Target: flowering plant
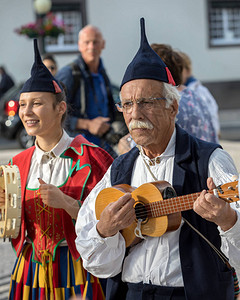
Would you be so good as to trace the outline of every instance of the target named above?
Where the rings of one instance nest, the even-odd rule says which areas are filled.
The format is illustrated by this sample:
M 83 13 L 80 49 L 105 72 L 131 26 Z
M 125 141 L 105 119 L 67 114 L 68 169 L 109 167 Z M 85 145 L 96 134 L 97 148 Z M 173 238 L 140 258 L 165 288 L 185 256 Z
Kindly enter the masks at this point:
M 15 32 L 21 35 L 25 35 L 30 38 L 43 37 L 44 37 L 48 36 L 57 38 L 59 34 L 64 34 L 66 31 L 65 25 L 64 25 L 63 21 L 57 19 L 55 15 L 51 13 L 48 13 L 44 19 L 40 19 L 35 23 L 31 23 L 24 25 L 19 28 L 15 29 Z

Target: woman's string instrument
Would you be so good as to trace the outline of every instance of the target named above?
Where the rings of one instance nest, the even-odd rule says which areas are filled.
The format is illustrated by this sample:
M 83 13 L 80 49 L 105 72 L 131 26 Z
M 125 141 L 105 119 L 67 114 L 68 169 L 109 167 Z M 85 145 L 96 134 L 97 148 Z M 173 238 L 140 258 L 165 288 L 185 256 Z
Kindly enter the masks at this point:
M 0 165 L 0 186 L 5 192 L 5 203 L 0 202 L 0 238 L 6 239 L 7 238 L 11 239 L 17 237 L 19 233 L 21 222 L 21 185 L 19 169 L 16 165 Z

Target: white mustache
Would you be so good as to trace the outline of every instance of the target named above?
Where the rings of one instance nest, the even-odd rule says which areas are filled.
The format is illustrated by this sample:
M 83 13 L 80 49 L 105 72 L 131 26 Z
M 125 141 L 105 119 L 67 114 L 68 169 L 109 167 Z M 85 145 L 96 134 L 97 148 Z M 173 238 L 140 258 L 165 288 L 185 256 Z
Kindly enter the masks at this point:
M 147 121 L 133 120 L 129 123 L 129 130 L 131 130 L 139 128 L 149 129 L 153 129 L 154 127 L 151 122 Z

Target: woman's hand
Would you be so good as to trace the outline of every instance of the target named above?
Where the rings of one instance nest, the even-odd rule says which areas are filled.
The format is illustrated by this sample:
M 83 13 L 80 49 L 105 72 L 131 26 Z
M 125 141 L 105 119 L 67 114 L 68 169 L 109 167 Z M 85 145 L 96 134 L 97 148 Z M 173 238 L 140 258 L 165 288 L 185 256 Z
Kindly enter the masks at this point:
M 44 204 L 50 207 L 57 208 L 63 208 L 64 195 L 62 191 L 57 187 L 51 184 L 46 184 L 40 177 L 39 180 L 40 185 L 39 189 L 41 196 L 41 198 Z
M 40 186 L 39 189 L 41 197 L 41 198 L 44 204 L 50 207 L 63 209 L 74 219 L 76 219 L 80 207 L 79 206 L 78 201 L 65 194 L 57 187 L 51 184 L 46 184 L 40 177 L 39 179 Z

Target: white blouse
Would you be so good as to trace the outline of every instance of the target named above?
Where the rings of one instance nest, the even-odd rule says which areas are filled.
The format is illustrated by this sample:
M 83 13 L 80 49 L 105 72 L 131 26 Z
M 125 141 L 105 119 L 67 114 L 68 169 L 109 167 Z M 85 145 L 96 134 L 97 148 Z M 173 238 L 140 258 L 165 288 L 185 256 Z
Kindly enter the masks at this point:
M 36 148 L 34 152 L 31 160 L 31 164 L 28 176 L 27 183 L 27 188 L 34 189 L 38 189 L 40 184 L 39 183 L 38 178 L 41 178 L 44 182 L 48 184 L 52 184 L 58 186 L 62 185 L 65 181 L 69 173 L 70 168 L 71 160 L 70 158 L 61 158 L 60 155 L 68 148 L 74 138 L 69 137 L 67 133 L 63 130 L 63 135 L 58 144 L 54 146 L 55 147 L 48 152 L 45 152 L 38 147 L 37 143 L 35 143 Z

